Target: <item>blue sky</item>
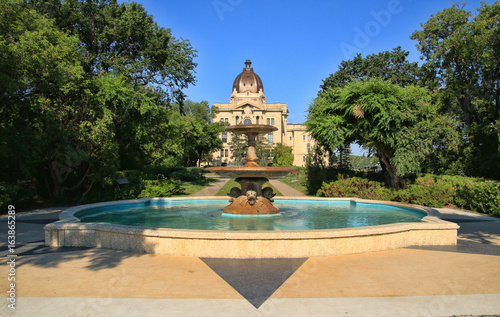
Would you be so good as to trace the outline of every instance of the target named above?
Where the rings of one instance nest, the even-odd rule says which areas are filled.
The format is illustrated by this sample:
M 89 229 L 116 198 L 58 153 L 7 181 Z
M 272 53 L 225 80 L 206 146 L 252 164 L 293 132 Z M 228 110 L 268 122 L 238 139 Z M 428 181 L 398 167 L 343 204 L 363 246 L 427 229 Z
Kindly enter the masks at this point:
M 409 61 L 420 61 L 415 41 L 408 39 L 413 32 L 421 29 L 420 23 L 426 22 L 432 15 L 445 8 L 451 7 L 452 2 L 448 0 L 361 0 L 357 1 L 337 0 L 288 1 L 258 0 L 208 0 L 194 1 L 138 0 L 160 26 L 170 28 L 175 38 L 187 39 L 197 51 L 196 85 L 184 90 L 191 101 L 207 100 L 211 104 L 218 102 L 228 102 L 234 78 L 243 70 L 245 59 L 250 59 L 255 72 L 261 77 L 268 102 L 287 103 L 290 114 L 288 123 L 304 123 L 309 105 L 316 96 L 323 79 L 336 71 L 341 61 L 350 59 L 358 52 L 364 56 L 389 50 L 398 46 L 410 52 Z M 469 11 L 475 11 L 481 4 L 481 0 L 468 0 L 465 8 Z

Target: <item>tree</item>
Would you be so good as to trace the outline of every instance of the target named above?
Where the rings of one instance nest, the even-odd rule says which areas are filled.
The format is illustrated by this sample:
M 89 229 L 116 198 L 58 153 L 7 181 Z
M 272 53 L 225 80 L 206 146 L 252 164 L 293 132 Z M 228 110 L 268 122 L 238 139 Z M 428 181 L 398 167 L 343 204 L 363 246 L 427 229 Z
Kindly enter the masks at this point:
M 234 161 L 235 164 L 242 165 L 246 163 L 245 158 L 246 158 L 248 145 L 246 137 L 242 135 L 238 134 L 231 134 L 231 140 L 229 143 L 231 151 L 231 157 Z M 268 166 L 272 161 L 273 146 L 269 143 L 264 136 L 260 135 L 256 137 L 256 143 L 255 148 L 256 150 L 256 154 L 259 159 L 257 163 L 261 166 Z
M 188 100 L 184 103 L 184 119 L 191 121 L 192 130 L 198 132 L 190 135 L 191 137 L 181 136 L 180 139 L 185 141 L 184 142 L 185 153 L 191 153 L 185 161 L 186 166 L 191 166 L 196 163 L 201 164 L 202 161 L 212 161 L 212 153 L 223 148 L 222 140 L 219 138 L 219 134 L 225 131 L 226 124 L 221 122 L 212 122 L 218 110 L 214 107 L 210 107 L 207 101 L 195 102 Z
M 348 144 L 347 146 L 341 147 L 338 148 L 339 155 L 338 156 L 338 169 L 343 170 L 348 170 L 352 169 L 351 150 L 350 146 Z
M 309 109 L 309 114 L 306 123 L 307 129 L 319 144 L 331 150 L 341 148 L 346 144 L 354 142 L 366 147 L 376 149 L 387 183 L 393 188 L 399 188 L 402 183 L 402 177 L 408 173 L 416 172 L 420 170 L 422 162 L 429 153 L 433 151 L 439 142 L 449 145 L 455 135 L 453 123 L 445 117 L 438 114 L 438 109 L 432 102 L 432 92 L 424 88 L 413 86 L 402 87 L 377 79 L 371 79 L 367 81 L 355 81 L 342 88 L 333 88 L 326 91 L 314 100 Z
M 72 0 L 66 1 L 44 0 L 42 1 L 31 1 L 25 4 L 54 19 L 59 28 L 77 36 L 80 41 L 81 63 L 87 77 L 94 78 L 103 76 L 120 77 L 119 83 L 128 93 L 124 96 L 113 95 L 107 100 L 112 110 L 120 156 L 120 167 L 124 169 L 133 169 L 158 162 L 158 158 L 149 156 L 162 152 L 160 148 L 153 149 L 152 146 L 161 146 L 163 135 L 170 135 L 170 131 L 160 130 L 159 127 L 167 128 L 173 125 L 159 123 L 158 119 L 169 120 L 162 108 L 168 108 L 175 99 L 178 103 L 178 112 L 184 113 L 184 95 L 181 90 L 195 83 L 194 74 L 196 52 L 187 40 L 177 40 L 168 28 L 159 27 L 141 4 L 133 2 L 119 3 L 115 0 Z M 120 88 L 115 80 L 113 88 Z M 156 135 L 151 131 L 158 131 Z
M 93 76 L 111 72 L 125 74 L 135 85 L 144 86 L 152 85 L 163 88 L 168 100 L 183 99 L 182 90 L 195 82 L 194 71 L 196 65 L 193 61 L 196 52 L 187 40 L 177 40 L 168 28 L 159 27 L 153 20 L 153 16 L 148 14 L 141 4 L 134 2 L 119 3 L 115 0 L 71 0 L 65 1 L 49 0 L 27 1 L 27 7 L 32 7 L 54 19 L 59 28 L 68 31 L 80 39 L 80 45 L 84 58 L 82 63 L 86 73 Z
M 464 161 L 461 171 L 470 175 L 500 178 L 500 144 L 499 140 L 500 130 L 500 63 L 498 57 L 500 53 L 500 5 L 499 1 L 489 5 L 484 2 L 479 9 L 478 14 L 473 17 L 471 13 L 456 5 L 432 15 L 430 19 L 422 25 L 422 30 L 416 31 L 412 34 L 411 38 L 418 41 L 417 47 L 422 54 L 422 58 L 425 62 L 423 68 L 427 70 L 427 77 L 432 79 L 436 84 L 443 111 L 458 120 L 463 142 L 456 159 Z
M 261 166 L 270 166 L 272 163 L 273 159 L 272 154 L 273 156 L 273 148 L 274 148 L 273 144 L 272 144 L 268 142 L 268 138 L 264 135 L 261 135 L 256 138 L 256 154 L 259 159 L 258 164 Z
M 277 143 L 273 150 L 273 157 L 272 166 L 281 167 L 287 167 L 292 166 L 294 162 L 294 158 L 291 146 L 287 146 L 281 143 Z
M 420 70 L 417 63 L 411 63 L 406 59 L 410 52 L 401 49 L 401 47 L 396 47 L 391 51 L 387 51 L 376 54 L 369 55 L 364 58 L 359 53 L 351 60 L 341 62 L 338 71 L 323 80 L 323 84 L 319 87 L 321 88 L 320 93 L 332 88 L 339 87 L 344 87 L 350 83 L 357 80 L 367 80 L 371 78 L 379 78 L 400 86 L 404 87 L 411 84 L 416 84 L 419 82 Z
M 46 187 L 48 195 L 54 200 L 60 200 L 65 192 L 74 191 L 81 195 L 87 194 L 94 184 L 112 184 L 112 174 L 120 167 L 141 167 L 159 162 L 167 136 L 172 134 L 171 102 L 178 98 L 182 113 L 184 97 L 181 90 L 194 83 L 195 53 L 188 41 L 175 39 L 169 29 L 158 27 L 140 4 L 131 2 L 122 4 L 110 0 L 70 1 L 47 0 L 43 1 L 12 1 L 0 0 L 0 25 L 2 29 L 0 36 L 0 96 L 2 104 L 0 111 L 0 159 L 4 165 L 0 178 L 8 181 L 29 180 Z M 201 140 L 200 125 L 195 123 L 195 140 Z M 202 148 L 197 150 L 198 156 L 207 148 L 205 140 Z
M 92 94 L 96 87 L 95 83 L 85 78 L 78 49 L 78 38 L 59 30 L 52 21 L 32 10 L 23 10 L 19 2 L 2 2 L 2 6 L 7 9 L 7 14 L 2 15 L 0 24 L 8 24 L 12 26 L 0 41 L 0 51 L 10 56 L 11 67 L 1 67 L 3 76 L 11 86 L 3 90 L 1 94 L 6 102 L 2 108 L 1 131 L 2 147 L 9 149 L 1 154 L 9 166 L 7 173 L 18 172 L 17 179 L 36 177 L 40 184 L 44 184 L 50 197 L 55 200 L 61 198 L 66 191 L 71 191 L 81 187 L 86 194 L 100 174 L 113 170 L 116 164 L 114 152 L 117 148 L 113 145 L 112 116 L 109 109 L 103 108 L 99 97 Z M 14 176 L 6 177 L 13 180 Z
M 231 159 L 233 159 L 235 164 L 238 165 L 242 165 L 245 163 L 245 159 L 247 152 L 248 145 L 245 137 L 239 134 L 235 134 L 231 133 L 231 140 L 229 143 L 230 148 L 231 152 Z

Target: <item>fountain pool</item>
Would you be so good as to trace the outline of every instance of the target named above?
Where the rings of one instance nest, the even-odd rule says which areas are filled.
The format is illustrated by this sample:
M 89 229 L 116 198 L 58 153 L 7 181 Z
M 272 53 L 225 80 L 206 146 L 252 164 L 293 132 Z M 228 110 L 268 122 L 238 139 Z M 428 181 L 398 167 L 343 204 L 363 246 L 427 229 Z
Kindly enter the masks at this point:
M 387 202 L 354 199 L 309 198 L 305 200 L 291 197 L 275 198 L 275 203 L 281 210 L 281 214 L 265 215 L 222 215 L 222 209 L 227 203 L 227 197 L 194 197 L 190 198 L 144 198 L 139 200 L 110 202 L 86 205 L 71 208 L 61 212 L 60 221 L 45 226 L 45 241 L 48 246 L 68 246 L 108 248 L 135 252 L 187 256 L 223 258 L 291 258 L 315 256 L 327 256 L 385 250 L 418 245 L 455 245 L 458 225 L 438 219 L 438 211 L 426 207 Z M 160 215 L 167 217 L 160 221 Z
M 226 127 L 229 132 L 246 135 L 248 142 L 246 164 L 241 167 L 212 167 L 205 169 L 223 176 L 234 176 L 242 188 L 233 187 L 228 195 L 230 204 L 224 203 L 224 197 L 194 197 L 190 199 L 145 198 L 140 200 L 110 202 L 74 207 L 62 212 L 60 221 L 45 226 L 45 245 L 58 247 L 62 246 L 95 247 L 169 255 L 220 258 L 298 258 L 314 256 L 326 256 L 384 250 L 419 245 L 456 245 L 458 225 L 441 220 L 437 217 L 439 213 L 433 209 L 387 202 L 366 201 L 358 199 L 332 199 L 310 198 L 306 200 L 287 198 L 277 199 L 271 187 L 263 187 L 269 177 L 282 177 L 298 169 L 290 167 L 259 167 L 255 148 L 257 135 L 277 131 L 276 127 L 269 125 L 244 124 Z
M 419 210 L 402 207 L 368 203 L 359 203 L 347 200 L 278 200 L 275 204 L 280 210 L 280 214 L 268 215 L 236 215 L 222 213 L 222 209 L 227 205 L 227 200 L 201 200 L 181 200 L 177 201 L 165 200 L 160 200 L 114 206 L 93 208 L 78 212 L 74 215 L 82 222 L 93 223 L 105 223 L 156 228 L 207 230 L 256 231 L 303 230 L 350 228 L 379 225 L 403 222 L 420 222 L 427 213 Z

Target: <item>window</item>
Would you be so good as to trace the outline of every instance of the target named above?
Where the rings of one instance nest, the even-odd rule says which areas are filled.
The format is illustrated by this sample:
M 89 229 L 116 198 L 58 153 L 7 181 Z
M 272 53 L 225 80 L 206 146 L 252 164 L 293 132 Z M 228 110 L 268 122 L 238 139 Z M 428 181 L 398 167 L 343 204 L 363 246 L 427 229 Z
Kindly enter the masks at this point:
M 292 136 L 290 136 L 290 141 L 292 141 Z
M 252 124 L 251 120 L 249 119 L 245 119 L 244 122 L 244 124 Z
M 225 157 L 228 157 L 228 149 L 225 149 Z
M 275 119 L 273 118 L 271 118 L 271 125 L 275 125 Z
M 270 125 L 270 121 L 271 122 L 269 117 L 268 119 L 267 117 L 267 125 Z
M 228 118 L 225 118 L 225 122 L 228 123 Z
M 223 132 L 225 133 L 222 133 L 222 141 L 223 143 L 227 143 L 227 132 Z
M 257 115 L 256 120 L 256 124 L 259 124 L 259 118 Z
M 223 122 L 224 122 L 224 118 L 221 118 L 220 121 Z
M 224 157 L 224 150 L 221 150 L 220 153 L 221 158 Z
M 303 141 L 305 141 L 305 135 L 303 135 Z
M 306 160 L 306 156 L 303 156 L 303 162 L 307 161 Z
M 309 140 L 310 142 L 311 137 L 309 134 L 307 137 L 308 142 Z
M 239 123 L 239 118 L 240 117 L 236 116 L 236 125 L 240 124 Z
M 269 133 L 268 136 L 268 141 L 269 143 L 273 143 L 273 133 Z
M 307 144 L 307 151 L 309 154 L 310 150 L 310 144 Z

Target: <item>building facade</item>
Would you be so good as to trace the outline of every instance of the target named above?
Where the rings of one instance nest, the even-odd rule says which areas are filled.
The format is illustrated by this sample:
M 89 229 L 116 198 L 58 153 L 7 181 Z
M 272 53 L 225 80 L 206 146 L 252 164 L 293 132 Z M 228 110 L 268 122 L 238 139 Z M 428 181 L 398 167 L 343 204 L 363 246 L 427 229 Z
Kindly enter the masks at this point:
M 291 124 L 286 121 L 289 114 L 286 103 L 267 103 L 261 78 L 254 72 L 251 66 L 251 61 L 247 60 L 242 72 L 235 79 L 233 85 L 229 103 L 214 103 L 214 106 L 218 108 L 219 113 L 215 116 L 214 121 L 228 122 L 230 125 L 245 124 L 263 124 L 272 125 L 278 128 L 278 130 L 265 136 L 270 144 L 283 143 L 284 145 L 291 146 L 294 157 L 294 166 L 304 166 L 305 164 L 307 155 L 314 145 L 314 141 L 303 124 Z M 219 152 L 214 153 L 213 158 L 213 165 L 219 166 L 224 163 L 229 165 L 233 164 L 230 142 L 232 137 L 231 133 L 222 133 L 221 137 L 224 148 Z

